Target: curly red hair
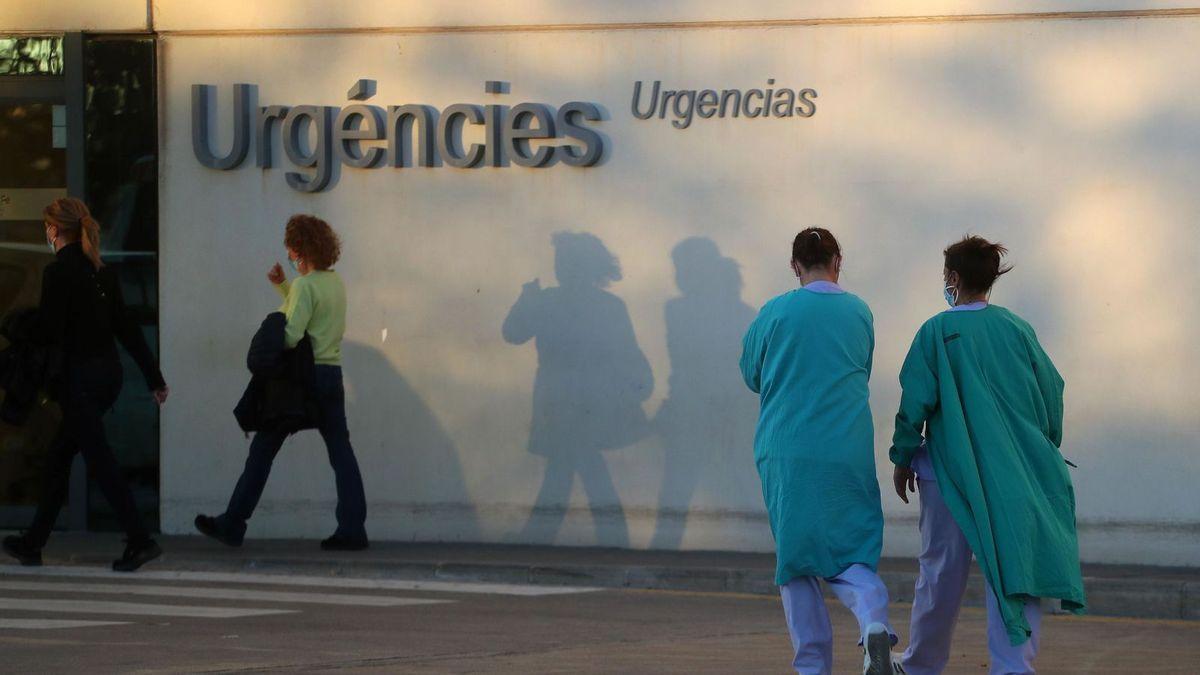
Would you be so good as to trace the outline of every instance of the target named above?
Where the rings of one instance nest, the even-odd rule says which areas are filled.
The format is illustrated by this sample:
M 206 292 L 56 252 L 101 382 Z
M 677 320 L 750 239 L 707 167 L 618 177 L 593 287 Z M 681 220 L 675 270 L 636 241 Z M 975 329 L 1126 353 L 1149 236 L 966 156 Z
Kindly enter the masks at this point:
M 341 251 L 340 239 L 329 224 L 316 216 L 304 214 L 296 214 L 288 220 L 285 231 L 285 245 L 295 251 L 299 257 L 307 261 L 312 268 L 318 270 L 328 270 L 339 260 Z

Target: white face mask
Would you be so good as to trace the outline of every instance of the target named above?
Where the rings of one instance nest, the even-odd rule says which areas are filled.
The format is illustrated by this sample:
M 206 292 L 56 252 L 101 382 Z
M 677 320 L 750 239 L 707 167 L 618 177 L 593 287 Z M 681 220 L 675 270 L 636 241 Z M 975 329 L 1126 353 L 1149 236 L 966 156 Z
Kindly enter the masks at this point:
M 47 235 L 46 241 L 50 251 L 53 254 L 57 252 L 55 243 L 58 237 L 52 237 L 47 231 Z
M 946 301 L 951 308 L 956 307 L 959 295 L 959 290 L 955 287 L 947 284 L 944 288 L 944 297 Z

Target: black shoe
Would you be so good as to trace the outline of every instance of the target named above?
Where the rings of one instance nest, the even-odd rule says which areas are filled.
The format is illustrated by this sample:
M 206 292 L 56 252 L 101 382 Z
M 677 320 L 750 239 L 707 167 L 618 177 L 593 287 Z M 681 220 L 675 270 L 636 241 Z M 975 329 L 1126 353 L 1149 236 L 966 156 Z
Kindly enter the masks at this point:
M 367 549 L 369 545 L 368 540 L 364 537 L 360 539 L 351 539 L 338 534 L 335 534 L 321 542 L 321 549 L 327 551 L 359 551 Z
M 22 566 L 42 566 L 42 561 L 41 550 L 32 546 L 28 541 L 24 535 L 20 536 L 6 536 L 3 541 L 3 549 L 6 553 L 19 561 Z
M 154 540 L 147 539 L 140 542 L 128 542 L 124 552 L 121 558 L 113 562 L 112 567 L 114 571 L 125 572 L 131 572 L 135 571 L 145 564 L 157 558 L 162 555 L 162 550 Z
M 194 523 L 196 529 L 203 534 L 224 544 L 231 547 L 240 547 L 243 542 L 243 538 L 234 536 L 230 534 L 222 528 L 216 518 L 201 514 L 196 516 Z

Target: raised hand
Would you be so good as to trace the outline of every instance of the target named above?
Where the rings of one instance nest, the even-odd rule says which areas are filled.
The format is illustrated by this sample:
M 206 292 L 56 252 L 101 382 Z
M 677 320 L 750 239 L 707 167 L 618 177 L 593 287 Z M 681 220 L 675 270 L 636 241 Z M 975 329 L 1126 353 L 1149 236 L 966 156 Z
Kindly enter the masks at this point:
M 266 275 L 269 282 L 275 285 L 282 284 L 286 279 L 286 277 L 280 263 L 276 262 Z

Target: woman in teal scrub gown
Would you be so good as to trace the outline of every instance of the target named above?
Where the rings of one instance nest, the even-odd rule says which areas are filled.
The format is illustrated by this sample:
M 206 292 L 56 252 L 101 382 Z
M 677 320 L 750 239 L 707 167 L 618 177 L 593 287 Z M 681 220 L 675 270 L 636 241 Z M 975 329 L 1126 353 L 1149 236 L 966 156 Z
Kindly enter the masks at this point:
M 1076 534 L 1074 489 L 1060 447 L 1063 431 L 1063 381 L 1029 324 L 1011 311 L 987 302 L 994 280 L 1009 270 L 1000 265 L 1005 248 L 978 237 L 969 237 L 945 250 L 945 297 L 951 308 L 929 319 L 918 332 L 901 370 L 902 397 L 891 450 L 897 492 L 905 502 L 915 476 L 920 478 L 922 542 L 921 571 L 914 606 L 911 642 L 903 663 L 909 674 L 941 673 L 949 656 L 950 640 L 973 552 L 983 572 L 989 591 L 989 644 L 993 673 L 1032 673 L 1037 649 L 1041 597 L 1060 599 L 1065 610 L 1081 614 L 1085 606 Z
M 832 668 L 832 634 L 819 583 L 822 578 L 857 617 L 866 654 L 863 672 L 891 675 L 892 668 L 890 649 L 896 638 L 887 621 L 888 592 L 875 572 L 881 552 L 883 524 L 873 444 L 874 438 L 868 394 L 874 340 L 872 315 L 865 302 L 838 286 L 842 250 L 826 228 L 810 228 L 798 234 L 793 244 L 792 266 L 803 287 L 774 298 L 764 306 L 744 337 L 741 368 L 747 386 L 760 395 L 761 410 L 755 438 L 755 456 L 777 552 L 776 582 L 780 587 L 795 654 L 793 665 L 799 673 L 828 673 Z

